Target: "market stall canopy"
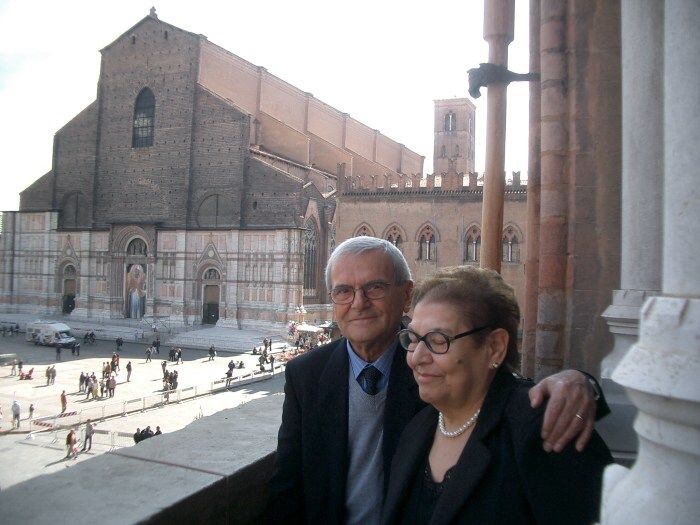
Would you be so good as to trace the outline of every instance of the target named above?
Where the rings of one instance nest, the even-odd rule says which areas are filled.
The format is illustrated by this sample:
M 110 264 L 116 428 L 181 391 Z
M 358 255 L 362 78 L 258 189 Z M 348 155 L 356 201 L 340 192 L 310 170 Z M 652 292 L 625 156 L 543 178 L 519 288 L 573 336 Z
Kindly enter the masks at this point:
M 305 324 L 298 324 L 294 327 L 296 331 L 303 332 L 310 332 L 314 333 L 321 332 L 322 328 L 312 325 L 304 323 Z

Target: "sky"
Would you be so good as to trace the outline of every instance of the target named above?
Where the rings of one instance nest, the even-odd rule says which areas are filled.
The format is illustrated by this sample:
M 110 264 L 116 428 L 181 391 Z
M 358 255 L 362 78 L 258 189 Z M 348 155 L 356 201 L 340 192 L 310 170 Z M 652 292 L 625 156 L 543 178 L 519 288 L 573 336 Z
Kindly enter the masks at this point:
M 467 70 L 488 59 L 488 45 L 483 39 L 483 0 L 351 0 L 257 0 L 199 1 L 161 0 L 155 4 L 132 0 L 0 0 L 0 182 L 0 210 L 16 210 L 19 206 L 19 192 L 51 169 L 53 134 L 96 98 L 101 50 L 142 19 L 154 5 L 161 20 L 188 31 L 205 35 L 210 41 L 259 66 L 426 157 L 423 172 L 432 173 L 433 100 L 468 96 Z M 508 113 L 505 170 L 527 172 L 528 83 L 514 83 L 508 88 Z M 515 41 L 509 46 L 509 69 L 520 73 L 528 70 L 528 1 L 516 0 Z M 484 171 L 486 111 L 485 89 L 476 101 L 476 170 Z

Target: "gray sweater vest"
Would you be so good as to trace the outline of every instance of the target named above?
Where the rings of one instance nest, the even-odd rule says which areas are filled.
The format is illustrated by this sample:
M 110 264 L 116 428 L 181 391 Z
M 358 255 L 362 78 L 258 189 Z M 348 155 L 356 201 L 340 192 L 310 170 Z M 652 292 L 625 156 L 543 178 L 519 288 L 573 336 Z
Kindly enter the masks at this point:
M 382 510 L 384 472 L 382 452 L 383 424 L 387 388 L 372 396 L 363 391 L 350 370 L 348 379 L 349 383 L 348 443 L 349 463 L 346 497 L 347 524 L 373 525 L 379 523 Z

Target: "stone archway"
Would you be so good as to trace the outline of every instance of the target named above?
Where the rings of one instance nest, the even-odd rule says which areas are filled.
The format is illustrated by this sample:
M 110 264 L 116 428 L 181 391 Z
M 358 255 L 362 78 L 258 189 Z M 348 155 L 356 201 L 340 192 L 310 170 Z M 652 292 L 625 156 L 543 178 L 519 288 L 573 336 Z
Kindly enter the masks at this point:
M 219 316 L 219 309 L 221 294 L 221 276 L 218 270 L 214 268 L 209 268 L 203 273 L 202 280 L 202 323 L 214 325 L 218 322 Z
M 69 314 L 76 308 L 75 299 L 77 292 L 77 274 L 75 266 L 71 264 L 67 264 L 63 269 L 62 276 L 62 313 Z

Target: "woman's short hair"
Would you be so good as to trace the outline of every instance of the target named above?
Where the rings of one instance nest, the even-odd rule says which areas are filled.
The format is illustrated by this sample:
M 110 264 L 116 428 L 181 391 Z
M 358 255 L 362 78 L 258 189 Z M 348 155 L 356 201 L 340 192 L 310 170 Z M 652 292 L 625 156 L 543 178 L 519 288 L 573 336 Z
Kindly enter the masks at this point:
M 517 332 L 520 319 L 520 313 L 513 289 L 498 273 L 492 270 L 464 265 L 466 266 L 447 267 L 440 269 L 417 285 L 413 295 L 412 306 L 424 301 L 450 303 L 461 310 L 472 328 L 489 325 L 492 329 L 501 328 L 508 332 L 509 338 L 505 362 L 511 369 L 517 368 L 519 361 L 517 346 Z M 480 332 L 473 335 L 479 344 L 483 343 L 489 332 Z
M 394 269 L 394 284 L 400 284 L 411 280 L 411 273 L 407 262 L 400 250 L 390 242 L 382 239 L 368 236 L 361 236 L 351 238 L 346 240 L 336 247 L 329 258 L 325 272 L 326 287 L 329 291 L 332 285 L 331 280 L 332 267 L 338 259 L 346 255 L 355 255 L 370 251 L 382 251 L 390 256 Z

